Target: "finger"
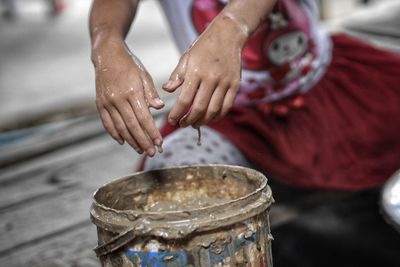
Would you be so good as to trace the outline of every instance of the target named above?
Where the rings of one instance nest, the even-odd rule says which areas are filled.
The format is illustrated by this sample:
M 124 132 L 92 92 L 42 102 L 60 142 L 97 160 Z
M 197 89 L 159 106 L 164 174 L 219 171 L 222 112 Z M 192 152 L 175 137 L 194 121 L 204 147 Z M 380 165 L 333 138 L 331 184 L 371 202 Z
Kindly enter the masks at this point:
M 227 92 L 225 96 L 220 114 L 218 114 L 215 118 L 215 120 L 221 119 L 222 117 L 226 116 L 229 111 L 232 107 L 234 103 L 236 95 L 236 90 L 230 88 Z
M 162 145 L 162 137 L 158 129 L 155 124 L 152 116 L 148 108 L 142 104 L 144 100 L 143 96 L 139 95 L 134 97 L 129 98 L 129 102 L 141 127 L 144 131 L 149 137 L 152 140 L 153 146 L 155 145 L 159 147 Z
M 142 77 L 142 82 L 144 90 L 144 94 L 148 104 L 149 104 L 149 106 L 156 109 L 162 109 L 160 108 L 164 107 L 164 103 L 160 98 L 152 80 L 151 77 L 147 76 L 143 78 Z
M 226 89 L 222 87 L 217 87 L 211 98 L 210 102 L 208 106 L 206 114 L 198 120 L 193 124 L 196 128 L 200 127 L 202 125 L 206 124 L 219 115 L 222 109 L 223 104 L 227 89 Z
M 181 86 L 184 81 L 184 79 L 187 67 L 188 55 L 187 53 L 184 53 L 181 57 L 177 65 L 174 70 L 170 76 L 169 81 L 163 85 L 163 89 L 169 92 L 173 92 L 180 86 Z
M 136 142 L 142 150 L 147 152 L 151 156 L 155 155 L 155 150 L 154 145 L 146 134 L 143 130 L 137 118 L 136 119 L 136 114 L 132 108 L 130 102 L 125 102 L 118 105 L 118 111 L 121 116 L 126 127 L 130 135 Z M 147 110 L 147 105 L 146 108 Z
M 191 106 L 190 111 L 181 119 L 180 124 L 181 127 L 185 127 L 194 123 L 203 116 L 204 116 L 206 112 L 211 99 L 212 95 L 215 90 L 216 83 L 214 83 L 202 82 L 196 94 L 192 105 Z
M 187 109 L 191 104 L 195 96 L 200 82 L 198 78 L 193 80 L 189 79 L 186 79 L 183 84 L 182 86 L 182 90 L 179 95 L 176 103 L 169 114 L 168 119 L 169 123 L 173 126 L 177 124 L 177 123 L 185 113 Z
M 101 120 L 104 127 L 107 131 L 112 137 L 114 139 L 121 145 L 124 143 L 124 140 L 120 135 L 115 127 L 111 117 L 109 113 L 105 108 L 100 108 L 99 111 Z
M 126 142 L 140 154 L 144 152 L 143 151 L 139 146 L 135 139 L 131 136 L 131 134 L 127 128 L 123 119 L 120 114 L 116 108 L 111 106 L 107 109 L 114 123 L 115 127 L 118 132 L 126 141 Z

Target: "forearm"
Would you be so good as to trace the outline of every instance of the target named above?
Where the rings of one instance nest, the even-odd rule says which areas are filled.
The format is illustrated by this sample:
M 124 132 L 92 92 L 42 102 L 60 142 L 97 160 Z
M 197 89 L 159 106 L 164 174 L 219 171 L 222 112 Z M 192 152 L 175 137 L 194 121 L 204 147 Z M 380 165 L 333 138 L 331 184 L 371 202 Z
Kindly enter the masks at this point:
M 135 15 L 138 3 L 138 0 L 94 0 L 92 6 L 90 14 L 89 25 L 92 49 L 92 60 L 95 61 L 95 57 L 105 42 L 110 45 L 119 45 L 125 39 Z

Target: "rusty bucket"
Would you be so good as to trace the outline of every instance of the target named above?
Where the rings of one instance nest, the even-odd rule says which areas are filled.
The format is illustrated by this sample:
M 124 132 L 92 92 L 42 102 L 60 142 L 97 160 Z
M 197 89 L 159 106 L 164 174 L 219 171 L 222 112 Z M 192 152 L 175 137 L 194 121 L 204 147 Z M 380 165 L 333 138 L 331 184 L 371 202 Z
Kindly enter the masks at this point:
M 138 173 L 115 180 L 101 187 L 95 192 L 91 209 L 91 218 L 98 231 L 98 246 L 94 249 L 103 266 L 131 266 L 175 267 L 246 266 L 272 266 L 271 245 L 272 238 L 269 225 L 269 209 L 273 201 L 271 190 L 264 175 L 252 169 L 234 166 L 220 165 L 206 165 L 204 166 L 187 166 L 156 170 Z

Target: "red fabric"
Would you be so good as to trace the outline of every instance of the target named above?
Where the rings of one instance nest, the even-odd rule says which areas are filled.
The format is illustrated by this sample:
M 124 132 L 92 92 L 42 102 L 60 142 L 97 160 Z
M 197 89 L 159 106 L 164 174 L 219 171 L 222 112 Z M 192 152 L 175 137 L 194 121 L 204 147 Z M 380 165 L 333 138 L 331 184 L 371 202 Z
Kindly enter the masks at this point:
M 373 187 L 382 183 L 400 167 L 400 55 L 383 51 L 345 35 L 336 35 L 332 37 L 334 47 L 331 64 L 324 76 L 314 88 L 304 95 L 304 107 L 290 110 L 286 116 L 278 116 L 271 113 L 267 114 L 255 108 L 243 107 L 234 107 L 228 115 L 221 121 L 210 123 L 209 126 L 217 130 L 230 140 L 260 169 L 275 179 L 287 184 L 300 187 L 313 188 L 356 190 Z M 172 132 L 175 128 L 167 125 L 161 130 L 164 136 Z

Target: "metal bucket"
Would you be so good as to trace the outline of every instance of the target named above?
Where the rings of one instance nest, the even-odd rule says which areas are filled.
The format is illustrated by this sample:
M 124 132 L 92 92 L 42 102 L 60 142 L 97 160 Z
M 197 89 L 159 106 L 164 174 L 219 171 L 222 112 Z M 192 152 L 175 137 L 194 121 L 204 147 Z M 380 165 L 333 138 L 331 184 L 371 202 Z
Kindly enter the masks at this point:
M 183 267 L 194 266 L 199 267 L 222 266 L 272 266 L 271 241 L 268 212 L 273 200 L 271 190 L 264 175 L 252 169 L 225 165 L 207 165 L 205 166 L 177 167 L 138 173 L 114 181 L 101 187 L 95 192 L 91 209 L 91 218 L 98 231 L 98 246 L 94 249 L 103 266 L 122 266 Z

